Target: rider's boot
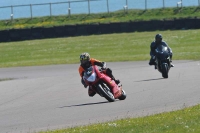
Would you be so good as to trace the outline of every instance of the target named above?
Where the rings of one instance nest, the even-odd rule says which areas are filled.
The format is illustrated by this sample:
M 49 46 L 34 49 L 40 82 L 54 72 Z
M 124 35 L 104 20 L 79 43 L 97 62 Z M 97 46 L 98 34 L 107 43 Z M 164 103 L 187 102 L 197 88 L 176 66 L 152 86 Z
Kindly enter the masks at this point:
M 149 65 L 154 65 L 155 67 L 155 69 L 157 69 L 157 65 L 155 61 L 156 60 L 151 59 L 149 63 Z
M 117 85 L 121 82 L 120 81 L 119 79 L 114 79 L 114 80 Z
M 155 65 L 155 69 L 157 69 L 157 65 Z
M 171 67 L 175 67 L 174 66 L 172 63 L 172 53 L 170 56 L 170 61 Z
M 107 67 L 106 74 L 113 80 L 114 80 L 117 85 L 121 82 L 120 81 L 119 79 L 115 79 L 115 78 L 112 73 L 112 70 L 108 68 Z
M 157 63 L 155 62 L 154 61 L 155 69 L 157 69 Z
M 120 84 L 120 80 L 118 79 L 113 78 L 115 77 L 111 77 L 112 81 L 113 79 L 117 85 Z
M 106 84 L 108 84 L 111 89 L 112 92 L 115 98 L 117 98 L 121 96 L 122 95 L 122 91 L 118 89 L 120 88 L 115 84 L 112 83 L 115 81 L 114 79 L 107 76 L 103 76 L 102 79 Z M 112 79 L 112 81 L 109 80 Z
M 173 63 L 172 65 L 172 60 L 170 61 L 171 67 L 174 67 Z

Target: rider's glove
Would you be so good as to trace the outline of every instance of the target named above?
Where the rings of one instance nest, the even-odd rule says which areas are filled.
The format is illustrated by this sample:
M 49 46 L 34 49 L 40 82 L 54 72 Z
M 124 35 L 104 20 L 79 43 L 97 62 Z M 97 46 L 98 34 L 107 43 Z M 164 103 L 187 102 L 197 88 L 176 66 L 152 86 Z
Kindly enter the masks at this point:
M 86 89 L 88 85 L 86 85 L 85 81 L 83 79 L 82 77 L 81 82 L 84 86 Z
M 103 65 L 102 69 L 106 69 L 106 62 L 102 62 L 103 64 Z

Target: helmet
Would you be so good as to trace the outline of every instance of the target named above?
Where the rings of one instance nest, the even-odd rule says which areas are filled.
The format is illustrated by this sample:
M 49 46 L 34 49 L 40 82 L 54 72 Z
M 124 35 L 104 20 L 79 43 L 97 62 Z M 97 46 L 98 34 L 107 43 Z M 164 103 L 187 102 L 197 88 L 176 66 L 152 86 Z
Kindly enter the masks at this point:
M 90 61 L 90 57 L 89 53 L 82 53 L 80 56 L 80 60 L 81 64 L 85 64 Z
M 155 37 L 155 41 L 158 43 L 160 43 L 162 40 L 162 35 L 161 34 L 157 34 Z
M 162 39 L 162 35 L 161 34 L 157 34 L 155 37 L 155 39 Z

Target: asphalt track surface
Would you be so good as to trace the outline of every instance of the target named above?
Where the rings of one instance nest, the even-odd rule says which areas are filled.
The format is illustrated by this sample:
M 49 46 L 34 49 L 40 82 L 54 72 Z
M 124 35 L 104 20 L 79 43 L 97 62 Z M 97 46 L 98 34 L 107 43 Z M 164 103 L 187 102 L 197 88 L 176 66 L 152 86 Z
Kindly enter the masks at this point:
M 40 131 L 63 128 L 102 122 L 129 117 L 136 117 L 149 115 L 167 111 L 171 111 L 198 104 L 200 103 L 200 61 L 174 61 L 175 67 L 170 70 L 168 79 L 163 79 L 160 73 L 151 66 L 148 65 L 148 61 L 137 62 L 125 62 L 107 63 L 107 67 L 112 68 L 114 75 L 121 80 L 123 87 L 127 94 L 127 99 L 123 101 L 118 101 L 110 103 L 105 99 L 96 94 L 94 97 L 89 97 L 86 89 L 82 86 L 78 72 L 79 64 L 65 65 L 40 66 L 32 67 L 0 68 L 0 79 L 11 78 L 15 80 L 1 81 L 0 84 L 0 133 L 30 133 Z

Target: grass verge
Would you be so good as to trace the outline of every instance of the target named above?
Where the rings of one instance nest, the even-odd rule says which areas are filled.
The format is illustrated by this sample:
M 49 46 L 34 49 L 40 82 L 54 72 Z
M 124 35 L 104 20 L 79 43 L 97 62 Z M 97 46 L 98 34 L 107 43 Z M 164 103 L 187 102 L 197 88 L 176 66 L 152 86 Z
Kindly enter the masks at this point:
M 199 110 L 200 112 L 200 105 L 196 105 L 196 106 L 191 107 L 176 111 L 168 112 L 144 117 L 134 118 L 129 118 L 113 121 L 85 126 L 82 126 L 65 129 L 52 131 L 48 131 L 40 132 L 41 133 L 95 133 L 146 133 L 199 133 L 200 131 L 200 115 Z
M 62 16 L 42 17 L 37 17 L 32 19 L 28 18 L 20 19 L 14 19 L 13 21 L 9 20 L 1 20 L 0 23 L 0 30 L 11 29 L 21 29 L 35 27 L 48 27 L 64 25 L 77 24 L 85 24 L 100 23 L 117 22 L 138 21 L 155 20 L 172 19 L 177 18 L 175 19 L 183 18 L 187 18 L 196 17 L 200 16 L 200 8 L 198 7 L 187 7 L 179 8 L 175 7 L 173 8 L 166 8 L 142 10 L 135 10 L 131 9 L 126 13 L 123 11 L 118 11 L 110 13 L 109 13 L 89 14 L 91 15 L 85 14 L 71 15 L 70 17 L 66 16 Z
M 164 39 L 169 45 L 173 51 L 173 60 L 200 60 L 200 47 L 199 43 L 200 37 L 200 29 L 197 30 L 185 30 L 165 31 L 143 32 L 138 32 L 117 34 L 99 35 L 85 36 L 62 38 L 50 39 L 36 40 L 16 42 L 12 42 L 0 43 L 0 67 L 30 66 L 42 65 L 59 64 L 66 64 L 79 63 L 79 55 L 83 52 L 89 52 L 91 56 L 100 60 L 108 62 L 124 61 L 128 61 L 149 60 L 150 56 L 149 55 L 150 48 L 150 44 L 154 39 L 155 34 L 160 33 L 162 34 Z
M 0 78 L 0 83 L 1 81 L 14 80 L 14 78 L 2 78 L 1 80 Z

